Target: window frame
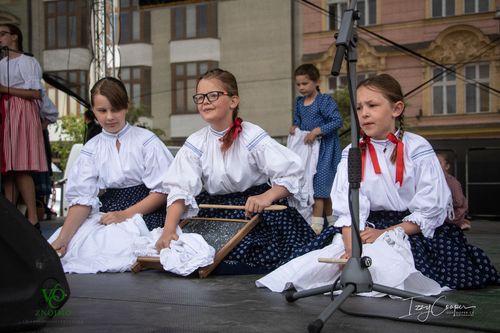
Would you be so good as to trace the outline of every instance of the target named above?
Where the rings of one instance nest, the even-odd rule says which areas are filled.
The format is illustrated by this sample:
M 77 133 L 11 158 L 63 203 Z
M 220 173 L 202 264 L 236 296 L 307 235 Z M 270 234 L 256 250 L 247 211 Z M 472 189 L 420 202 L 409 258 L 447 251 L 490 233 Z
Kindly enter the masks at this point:
M 453 115 L 457 115 L 457 84 L 456 75 L 454 72 L 448 71 L 446 73 L 442 74 L 440 79 L 434 79 L 432 86 L 432 116 Z M 435 92 L 436 88 L 441 88 L 442 98 L 440 102 L 441 109 L 441 113 L 437 113 L 436 110 L 437 110 L 436 105 L 437 97 L 435 96 Z M 432 67 L 432 76 L 434 77 L 438 74 L 436 71 L 444 72 L 446 70 L 441 67 Z M 454 88 L 454 99 L 452 100 L 452 104 L 449 103 L 448 88 Z M 449 112 L 449 108 L 448 105 L 452 105 L 454 112 Z M 453 75 L 453 80 L 448 78 Z M 453 70 L 455 68 L 452 66 Z
M 89 78 L 88 71 L 82 70 L 60 70 L 58 71 L 51 71 L 47 73 L 61 78 L 68 88 L 79 95 L 83 99 L 89 101 Z M 48 94 L 56 105 L 61 115 L 68 114 L 82 115 L 85 108 L 64 92 L 51 86 L 47 85 Z M 70 80 L 71 76 L 74 73 L 79 79 L 83 78 L 83 81 L 74 81 Z M 66 105 L 61 105 L 60 102 L 63 96 L 66 100 Z M 72 110 L 74 105 L 80 106 L 76 110 Z
M 455 0 L 431 0 L 431 17 L 434 18 L 446 17 L 455 16 L 455 12 L 456 8 L 455 4 Z M 438 15 L 438 13 L 434 13 L 434 4 L 439 1 L 440 3 L 441 11 Z
M 119 44 L 144 43 L 151 43 L 151 28 L 150 11 L 140 10 L 138 0 L 128 0 L 130 4 L 126 7 L 122 6 L 122 0 L 120 0 L 120 31 Z M 139 37 L 134 39 L 134 14 L 138 12 L 140 21 L 139 26 Z M 125 13 L 130 17 L 129 22 L 125 27 L 122 24 L 122 18 Z M 127 35 L 122 32 L 126 29 L 127 31 Z M 123 36 L 128 36 L 125 40 Z
M 190 5 L 174 7 L 170 10 L 171 16 L 171 41 L 181 40 L 203 38 L 209 38 L 211 37 L 216 38 L 218 33 L 217 24 L 217 2 L 210 2 L 208 3 L 192 4 Z M 194 32 L 195 30 L 194 36 L 188 36 L 188 28 L 193 27 L 188 25 L 187 15 L 188 11 L 194 9 L 195 9 Z M 205 17 L 206 19 L 206 31 L 204 32 L 199 24 Z M 205 16 L 202 11 L 206 7 L 206 17 Z
M 359 0 L 357 3 L 357 8 L 359 12 L 360 16 L 360 18 L 358 21 L 358 25 L 361 26 L 365 26 L 376 25 L 377 23 L 377 0 Z M 375 11 L 370 11 L 370 3 L 374 4 L 372 5 Z M 361 4 L 363 4 L 363 8 L 361 10 L 360 7 Z M 372 21 L 371 19 L 373 19 L 373 23 Z
M 485 106 L 485 110 L 482 110 L 482 92 L 484 93 L 486 88 L 479 85 L 478 82 L 489 86 L 490 82 L 490 63 L 472 63 L 464 66 L 464 74 L 466 78 L 464 92 L 464 113 L 466 114 L 483 113 L 491 111 L 491 99 L 489 95 L 489 91 L 486 91 L 487 101 Z M 474 93 L 475 103 L 474 110 L 470 110 L 467 102 L 471 99 L 468 88 L 470 86 L 474 86 Z M 483 66 L 487 66 L 488 78 L 481 78 L 480 75 L 481 72 L 480 67 Z M 467 68 L 474 68 L 474 77 L 467 77 Z M 473 82 L 469 82 L 469 80 L 474 80 Z
M 88 29 L 86 29 L 88 17 L 88 9 L 87 2 L 83 0 L 55 0 L 53 1 L 45 1 L 44 4 L 45 40 L 45 49 L 50 50 L 83 47 L 87 48 L 89 39 Z M 75 22 L 75 28 L 74 37 L 70 32 L 71 18 L 74 18 Z M 50 19 L 54 19 L 53 27 L 54 31 L 51 31 L 50 27 L 52 24 Z M 63 12 L 60 8 L 60 4 L 65 4 L 65 9 Z M 70 4 L 74 5 L 72 12 L 70 9 Z M 50 7 L 54 6 L 54 12 L 51 12 Z M 59 27 L 62 23 L 66 26 L 63 28 Z M 64 33 L 65 37 L 60 35 Z M 75 39 L 73 42 L 73 36 Z
M 340 28 L 342 17 L 344 12 L 348 7 L 348 5 L 347 0 L 331 0 L 328 4 L 328 10 L 329 14 L 328 21 L 328 30 L 331 31 L 336 31 L 340 30 Z M 330 16 L 332 15 L 332 8 L 334 9 L 333 11 L 334 17 Z
M 125 66 L 120 68 L 120 73 L 119 77 L 125 86 L 129 97 L 131 107 L 141 110 L 140 116 L 149 117 L 151 116 L 151 111 L 152 107 L 151 102 L 151 67 L 147 66 Z M 134 84 L 139 84 L 140 88 L 140 101 L 138 105 L 134 100 L 136 99 L 133 93 L 133 88 L 132 90 Z M 134 71 L 139 69 L 139 78 L 134 77 Z M 124 74 L 125 70 L 129 72 L 127 78 Z
M 197 114 L 197 109 L 195 104 L 192 100 L 192 96 L 195 94 L 195 90 L 191 90 L 188 86 L 188 81 L 193 80 L 197 81 L 199 77 L 207 71 L 218 67 L 218 62 L 214 61 L 194 61 L 196 62 L 171 63 L 172 83 L 172 114 L 178 115 L 189 114 Z M 179 90 L 176 85 L 179 83 L 183 84 L 182 91 L 184 104 L 179 107 L 178 98 Z M 188 75 L 187 65 L 196 64 L 196 74 L 192 75 Z M 177 66 L 183 66 L 183 74 L 177 74 Z M 206 66 L 206 70 L 204 70 L 204 66 Z M 189 105 L 193 106 L 190 109 Z
M 489 11 L 489 0 L 464 0 L 463 2 L 463 6 L 464 14 L 468 15 L 469 14 L 484 13 Z M 472 11 L 467 11 L 467 8 L 466 3 L 469 2 L 470 4 L 470 1 L 474 1 L 474 10 Z M 484 1 L 482 3 L 484 4 L 485 2 L 486 6 L 485 10 L 480 10 L 480 1 Z

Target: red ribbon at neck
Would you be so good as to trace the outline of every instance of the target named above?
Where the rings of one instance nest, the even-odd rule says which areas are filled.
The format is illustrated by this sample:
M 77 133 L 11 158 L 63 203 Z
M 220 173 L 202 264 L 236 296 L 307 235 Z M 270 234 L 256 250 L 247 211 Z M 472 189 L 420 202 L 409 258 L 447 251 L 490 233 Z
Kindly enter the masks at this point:
M 226 140 L 224 139 L 229 136 L 230 131 L 234 129 L 234 131 L 232 135 L 232 142 L 234 142 L 237 137 L 242 131 L 242 127 L 241 125 L 243 120 L 239 117 L 236 117 L 233 122 L 229 128 L 226 133 L 223 137 L 219 139 L 221 142 Z
M 371 141 L 370 137 L 366 136 L 364 136 L 359 146 L 361 147 L 366 146 L 370 155 L 370 158 L 372 162 L 374 170 L 376 174 L 381 174 L 380 166 L 378 162 L 378 160 L 375 149 Z M 365 165 L 366 161 L 366 154 L 361 154 L 362 160 L 362 180 L 364 176 Z
M 404 164 L 404 146 L 403 142 L 396 137 L 393 133 L 389 133 L 387 137 L 389 141 L 390 141 L 396 145 L 396 183 L 400 182 L 400 186 L 404 185 L 403 184 Z
M 396 183 L 400 183 L 401 187 L 403 183 L 404 167 L 404 146 L 403 142 L 396 137 L 393 133 L 388 133 L 387 139 L 396 145 Z M 361 147 L 366 146 L 368 149 L 375 173 L 377 174 L 381 174 L 381 171 L 376 152 L 375 148 L 371 142 L 371 138 L 365 135 L 359 145 Z M 366 154 L 362 154 L 362 179 L 363 179 L 365 167 L 366 159 Z
M 242 125 L 241 127 L 242 121 L 243 120 L 239 117 L 236 117 L 229 129 L 228 132 L 230 132 L 234 127 L 233 138 L 233 142 L 242 130 Z

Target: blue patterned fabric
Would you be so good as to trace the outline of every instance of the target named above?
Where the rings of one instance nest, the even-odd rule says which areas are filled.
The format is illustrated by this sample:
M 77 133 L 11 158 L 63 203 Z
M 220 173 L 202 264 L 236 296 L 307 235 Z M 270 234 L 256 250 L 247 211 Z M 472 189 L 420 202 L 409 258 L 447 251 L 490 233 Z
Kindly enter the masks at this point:
M 337 167 L 341 158 L 341 148 L 337 130 L 342 127 L 342 120 L 336 103 L 329 95 L 323 94 L 319 94 L 311 105 L 304 106 L 304 96 L 299 96 L 296 101 L 296 106 L 294 116 L 294 125 L 298 125 L 301 130 L 310 131 L 319 126 L 323 134 L 321 138 L 317 167 L 317 171 L 313 178 L 314 198 L 330 198 L 331 191 Z
M 500 275 L 482 250 L 468 243 L 462 230 L 454 224 L 445 223 L 436 229 L 433 238 L 426 238 L 421 233 L 409 236 L 411 247 L 416 269 L 443 286 L 447 286 L 453 289 L 459 289 L 480 288 L 489 285 L 500 285 Z M 377 229 L 383 229 L 399 223 L 410 212 L 372 211 L 369 216 L 368 221 L 374 223 Z
M 104 213 L 123 210 L 133 205 L 142 200 L 149 195 L 150 191 L 144 184 L 121 189 L 106 189 L 105 193 L 99 197 L 101 203 L 100 212 Z M 149 230 L 152 230 L 158 227 L 163 227 L 165 222 L 166 212 L 166 203 L 154 212 L 142 216 Z
M 215 269 L 214 274 L 260 274 L 269 272 L 302 253 L 303 248 L 310 250 L 327 246 L 328 237 L 316 237 L 311 228 L 295 208 L 290 208 L 280 211 L 264 211 L 260 216 L 260 221 L 226 257 L 224 261 Z M 245 205 L 247 198 L 265 192 L 271 187 L 266 184 L 250 188 L 244 192 L 222 195 L 210 195 L 205 191 L 195 198 L 198 204 Z M 243 210 L 201 209 L 197 217 L 241 219 L 245 218 Z M 281 199 L 274 203 L 288 206 L 287 199 Z

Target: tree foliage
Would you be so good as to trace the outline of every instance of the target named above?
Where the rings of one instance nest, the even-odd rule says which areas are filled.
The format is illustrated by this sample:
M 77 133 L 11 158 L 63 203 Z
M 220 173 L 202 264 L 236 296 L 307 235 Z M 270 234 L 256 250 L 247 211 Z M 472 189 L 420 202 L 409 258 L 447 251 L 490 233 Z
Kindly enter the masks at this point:
M 350 118 L 350 99 L 349 94 L 347 89 L 338 89 L 333 93 L 333 97 L 337 104 L 341 114 L 343 121 L 343 126 L 338 132 L 340 136 L 341 147 L 344 148 L 351 143 L 350 130 L 351 119 Z
M 84 143 L 85 125 L 83 118 L 80 116 L 72 115 L 68 115 L 60 118 L 56 125 L 57 130 L 61 135 L 61 140 L 50 143 L 54 159 L 59 161 L 58 166 L 61 170 L 65 169 L 72 146 L 77 143 Z

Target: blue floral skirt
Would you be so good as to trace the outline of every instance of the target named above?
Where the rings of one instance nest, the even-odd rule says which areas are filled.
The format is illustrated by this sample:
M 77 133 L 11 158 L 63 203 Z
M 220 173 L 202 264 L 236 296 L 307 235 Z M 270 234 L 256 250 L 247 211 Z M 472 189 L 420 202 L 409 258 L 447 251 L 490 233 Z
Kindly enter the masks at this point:
M 436 229 L 433 238 L 426 238 L 421 233 L 409 236 L 412 251 L 416 268 L 426 276 L 436 281 L 442 286 L 447 286 L 453 289 L 460 289 L 481 288 L 490 285 L 500 285 L 500 275 L 482 250 L 468 243 L 462 230 L 456 225 L 445 223 Z M 400 223 L 403 217 L 407 216 L 410 212 L 372 211 L 369 216 L 368 221 L 374 223 L 377 229 L 384 229 L 393 225 Z
M 260 214 L 260 221 L 225 258 L 215 270 L 213 274 L 263 274 L 271 271 L 295 257 L 312 250 L 326 246 L 332 237 L 325 233 L 317 238 L 311 228 L 295 208 L 289 207 L 287 199 L 283 198 L 275 202 L 275 204 L 286 205 L 289 209 L 278 211 L 265 211 Z M 251 196 L 258 195 L 270 189 L 270 185 L 264 184 L 249 189 L 243 192 L 221 195 L 210 195 L 206 192 L 203 192 L 195 198 L 198 204 L 245 205 L 247 198 Z M 244 210 L 201 209 L 197 217 L 216 218 L 245 219 Z
M 126 209 L 142 200 L 150 194 L 150 190 L 143 184 L 135 186 L 119 189 L 107 189 L 99 198 L 101 203 L 100 212 L 112 212 Z M 166 204 L 165 204 L 153 212 L 142 216 L 149 230 L 152 230 L 158 227 L 163 227 L 165 222 L 166 212 Z

